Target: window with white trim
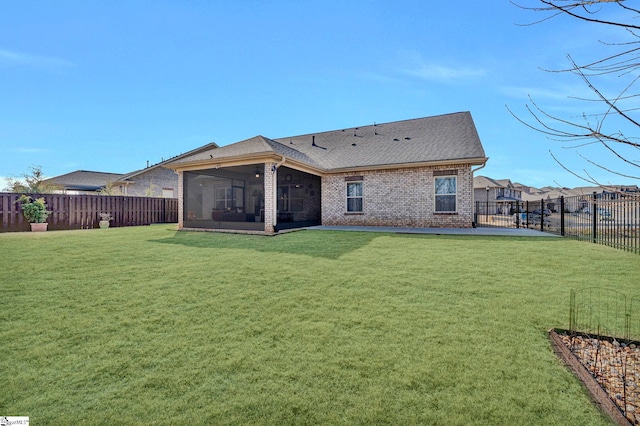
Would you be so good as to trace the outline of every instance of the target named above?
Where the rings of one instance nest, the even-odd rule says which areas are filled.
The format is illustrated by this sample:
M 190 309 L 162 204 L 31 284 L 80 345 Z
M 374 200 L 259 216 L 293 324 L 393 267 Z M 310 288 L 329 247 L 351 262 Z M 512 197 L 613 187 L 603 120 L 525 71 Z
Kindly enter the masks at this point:
M 435 184 L 435 212 L 456 212 L 457 196 L 457 176 L 439 176 L 434 178 Z
M 294 185 L 279 185 L 277 188 L 277 206 L 278 212 L 301 212 L 304 208 L 304 186 L 299 184 Z
M 363 181 L 346 181 L 346 213 L 363 213 Z

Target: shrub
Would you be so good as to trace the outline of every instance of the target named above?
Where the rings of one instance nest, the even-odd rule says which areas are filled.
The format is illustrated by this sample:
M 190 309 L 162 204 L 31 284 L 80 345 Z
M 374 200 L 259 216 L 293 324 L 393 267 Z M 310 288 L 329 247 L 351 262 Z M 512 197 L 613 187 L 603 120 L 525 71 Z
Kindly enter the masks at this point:
M 22 195 L 18 200 L 21 204 L 21 208 L 26 219 L 31 223 L 45 223 L 48 217 L 51 212 L 46 209 L 46 204 L 44 198 L 42 197 L 34 199 L 30 196 Z

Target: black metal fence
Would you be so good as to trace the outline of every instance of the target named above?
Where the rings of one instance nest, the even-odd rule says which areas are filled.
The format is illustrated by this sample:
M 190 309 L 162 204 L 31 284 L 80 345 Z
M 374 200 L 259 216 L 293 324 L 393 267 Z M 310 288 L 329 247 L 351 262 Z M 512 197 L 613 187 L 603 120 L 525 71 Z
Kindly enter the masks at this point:
M 173 198 L 160 198 L 117 196 L 88 195 L 44 194 L 26 194 L 35 198 L 44 197 L 47 207 L 51 212 L 47 220 L 49 230 L 80 229 L 99 228 L 100 213 L 109 213 L 113 219 L 109 225 L 114 227 L 145 225 L 156 223 L 176 223 L 178 215 L 178 200 Z M 13 193 L 0 193 L 0 232 L 9 232 L 28 231 L 31 227 L 22 213 L 21 206 L 17 201 L 21 194 Z
M 588 195 L 570 197 L 548 198 L 537 201 L 516 201 L 512 200 L 478 201 L 475 206 L 475 225 L 481 227 L 504 227 L 529 228 L 591 242 L 610 246 L 635 253 L 640 254 L 640 198 L 639 194 L 611 193 L 593 193 Z

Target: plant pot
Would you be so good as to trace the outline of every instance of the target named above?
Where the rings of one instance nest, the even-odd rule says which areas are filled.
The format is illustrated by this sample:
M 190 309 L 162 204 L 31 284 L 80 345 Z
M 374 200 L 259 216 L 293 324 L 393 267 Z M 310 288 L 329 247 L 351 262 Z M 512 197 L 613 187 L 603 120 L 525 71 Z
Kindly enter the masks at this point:
M 46 222 L 42 223 L 30 223 L 32 232 L 42 232 L 47 231 L 48 223 Z
M 109 228 L 110 223 L 107 221 L 102 220 L 98 222 L 100 223 L 99 224 L 100 228 L 104 229 Z

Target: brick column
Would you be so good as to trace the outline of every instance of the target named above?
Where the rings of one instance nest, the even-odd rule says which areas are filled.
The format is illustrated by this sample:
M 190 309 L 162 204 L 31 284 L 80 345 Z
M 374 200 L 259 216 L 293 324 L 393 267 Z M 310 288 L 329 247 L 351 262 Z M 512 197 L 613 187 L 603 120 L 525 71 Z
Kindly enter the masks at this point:
M 183 187 L 184 189 L 183 178 L 183 173 L 184 172 L 180 171 L 175 173 L 179 174 L 178 175 L 178 196 L 177 194 L 178 200 L 178 229 L 183 229 L 184 223 L 183 218 L 184 194 Z
M 264 168 L 264 183 L 265 205 L 265 216 L 264 229 L 266 233 L 274 233 L 275 231 L 274 224 L 275 226 L 277 199 L 276 201 L 277 177 L 277 171 L 275 168 L 276 163 L 265 163 Z

